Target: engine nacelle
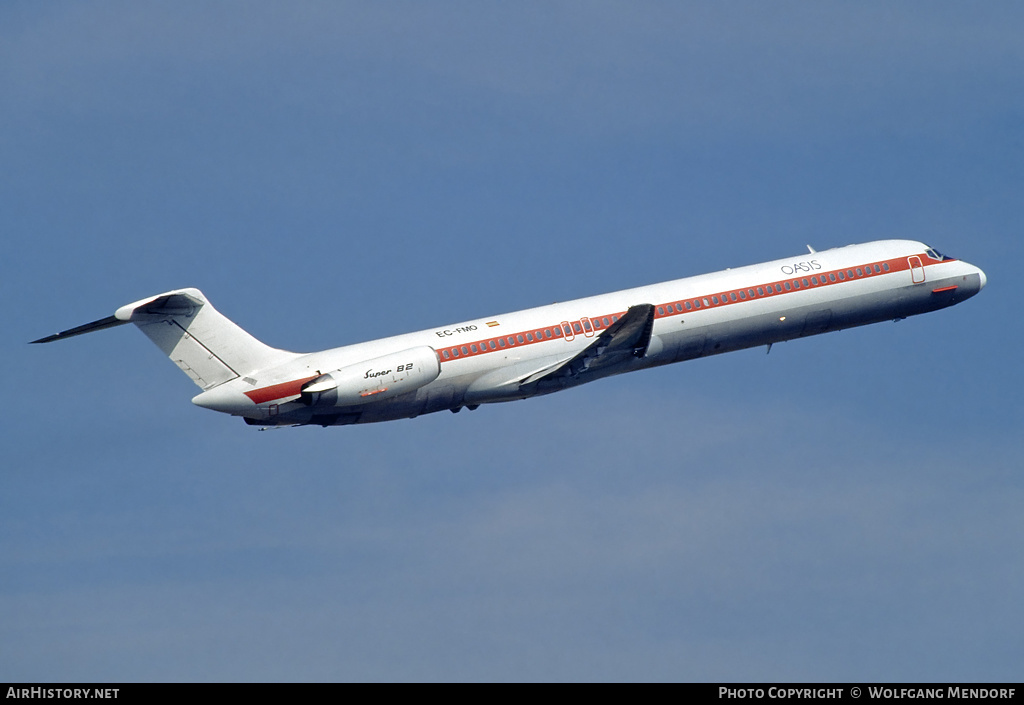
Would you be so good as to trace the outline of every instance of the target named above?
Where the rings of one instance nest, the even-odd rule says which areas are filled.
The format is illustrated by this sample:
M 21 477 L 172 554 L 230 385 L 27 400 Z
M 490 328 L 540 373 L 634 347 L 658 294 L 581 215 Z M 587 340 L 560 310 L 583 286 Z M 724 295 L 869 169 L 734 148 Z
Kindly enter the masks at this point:
M 326 406 L 353 406 L 387 399 L 413 391 L 431 382 L 440 375 L 440 362 L 436 352 L 431 346 L 422 346 L 364 361 L 320 376 L 302 386 L 301 401 L 307 405 Z

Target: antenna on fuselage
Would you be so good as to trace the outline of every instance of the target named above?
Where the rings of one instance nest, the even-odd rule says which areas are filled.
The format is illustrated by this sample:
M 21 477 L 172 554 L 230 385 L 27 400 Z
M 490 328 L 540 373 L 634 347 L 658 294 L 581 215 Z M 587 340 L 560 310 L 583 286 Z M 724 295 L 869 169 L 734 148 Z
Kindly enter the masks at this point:
M 816 254 L 816 250 L 811 246 L 808 243 L 807 247 L 809 251 L 810 254 Z

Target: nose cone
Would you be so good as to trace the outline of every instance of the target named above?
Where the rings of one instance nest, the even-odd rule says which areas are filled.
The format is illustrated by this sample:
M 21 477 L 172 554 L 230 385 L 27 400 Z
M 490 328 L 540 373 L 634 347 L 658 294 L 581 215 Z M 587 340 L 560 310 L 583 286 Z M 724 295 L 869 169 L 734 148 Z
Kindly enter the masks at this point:
M 958 294 L 955 298 L 962 300 L 975 296 L 984 288 L 987 283 L 987 275 L 978 267 L 965 262 L 958 278 L 959 290 Z

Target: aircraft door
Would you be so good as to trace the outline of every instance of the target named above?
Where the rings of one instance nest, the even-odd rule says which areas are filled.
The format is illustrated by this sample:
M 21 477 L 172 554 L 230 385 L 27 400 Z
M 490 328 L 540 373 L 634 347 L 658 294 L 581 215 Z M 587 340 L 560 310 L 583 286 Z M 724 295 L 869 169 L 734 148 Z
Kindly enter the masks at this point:
M 921 258 L 918 256 L 912 256 L 908 258 L 912 277 L 912 282 L 916 284 L 925 282 L 925 273 Z

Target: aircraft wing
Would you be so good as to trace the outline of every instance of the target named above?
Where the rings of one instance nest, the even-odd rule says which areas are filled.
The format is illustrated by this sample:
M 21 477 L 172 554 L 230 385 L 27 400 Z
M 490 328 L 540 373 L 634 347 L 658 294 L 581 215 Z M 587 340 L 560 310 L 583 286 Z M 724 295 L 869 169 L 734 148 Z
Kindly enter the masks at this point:
M 552 368 L 543 369 L 521 381 L 521 385 L 536 383 L 541 387 L 554 385 L 559 386 L 601 372 L 607 372 L 609 368 L 623 364 L 635 357 L 643 357 L 649 345 L 653 328 L 655 308 L 653 304 L 640 304 L 630 307 L 620 319 L 600 333 L 590 345 L 578 354 Z

